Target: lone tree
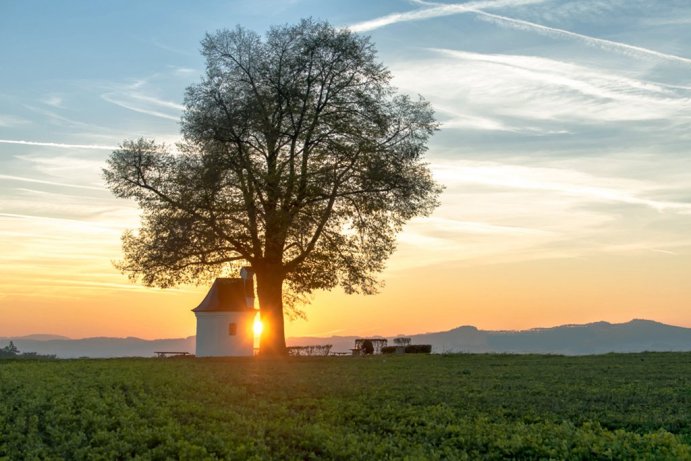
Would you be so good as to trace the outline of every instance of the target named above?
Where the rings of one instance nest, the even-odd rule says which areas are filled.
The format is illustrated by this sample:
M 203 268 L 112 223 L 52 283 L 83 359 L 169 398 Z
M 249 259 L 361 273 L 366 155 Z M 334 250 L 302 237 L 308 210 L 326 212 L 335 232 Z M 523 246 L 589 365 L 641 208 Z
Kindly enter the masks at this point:
M 395 236 L 409 218 L 431 213 L 441 190 L 422 159 L 428 138 L 438 128 L 429 103 L 394 92 L 389 71 L 377 61 L 371 40 L 320 21 L 304 20 L 298 24 L 271 28 L 264 38 L 241 27 L 205 35 L 201 50 L 206 59 L 206 73 L 201 82 L 187 88 L 181 126 L 183 139 L 175 151 L 150 139 L 127 140 L 110 156 L 104 176 L 111 191 L 120 198 L 135 198 L 142 211 L 141 229 L 123 234 L 124 259 L 116 265 L 133 279 L 150 286 L 168 287 L 183 283 L 203 283 L 234 263 L 250 265 L 256 275 L 257 291 L 264 327 L 260 348 L 264 354 L 285 354 L 284 301 L 286 295 L 306 295 L 316 289 L 330 289 L 340 285 L 349 293 L 374 293 L 379 285 L 375 277 L 395 248 Z
M 13 341 L 10 341 L 8 345 L 2 348 L 0 348 L 0 357 L 16 357 L 20 353 L 18 348 L 14 345 Z

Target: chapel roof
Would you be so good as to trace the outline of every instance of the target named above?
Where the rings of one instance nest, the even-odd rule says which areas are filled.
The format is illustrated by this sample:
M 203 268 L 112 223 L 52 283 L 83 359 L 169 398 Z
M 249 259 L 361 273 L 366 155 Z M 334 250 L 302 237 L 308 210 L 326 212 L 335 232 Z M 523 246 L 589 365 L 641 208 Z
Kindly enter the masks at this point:
M 210 312 L 233 311 L 241 311 L 254 310 L 254 306 L 247 303 L 247 297 L 252 295 L 253 289 L 251 280 L 246 281 L 241 278 L 217 278 L 204 299 L 196 308 L 192 309 L 193 312 Z

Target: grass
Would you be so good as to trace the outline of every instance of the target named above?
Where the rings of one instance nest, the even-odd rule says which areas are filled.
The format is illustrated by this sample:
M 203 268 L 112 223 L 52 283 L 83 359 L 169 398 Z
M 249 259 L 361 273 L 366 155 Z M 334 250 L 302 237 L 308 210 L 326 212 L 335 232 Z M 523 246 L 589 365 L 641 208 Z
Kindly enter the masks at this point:
M 527 355 L 461 355 L 295 358 L 283 361 L 260 359 L 132 359 L 41 361 L 0 361 L 0 459 L 341 459 L 345 460 L 404 459 L 691 459 L 691 353 L 645 353 L 574 357 Z

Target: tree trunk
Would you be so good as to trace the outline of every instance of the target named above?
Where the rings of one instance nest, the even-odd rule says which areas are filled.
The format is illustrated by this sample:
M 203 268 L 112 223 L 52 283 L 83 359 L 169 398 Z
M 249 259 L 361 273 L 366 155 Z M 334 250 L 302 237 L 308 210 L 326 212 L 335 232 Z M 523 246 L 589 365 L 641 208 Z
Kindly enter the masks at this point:
M 261 319 L 263 326 L 263 330 L 260 339 L 259 355 L 268 356 L 283 356 L 287 354 L 285 339 L 282 294 L 282 287 L 284 276 L 280 270 L 272 270 L 270 267 L 257 272 L 257 293 L 259 301 Z

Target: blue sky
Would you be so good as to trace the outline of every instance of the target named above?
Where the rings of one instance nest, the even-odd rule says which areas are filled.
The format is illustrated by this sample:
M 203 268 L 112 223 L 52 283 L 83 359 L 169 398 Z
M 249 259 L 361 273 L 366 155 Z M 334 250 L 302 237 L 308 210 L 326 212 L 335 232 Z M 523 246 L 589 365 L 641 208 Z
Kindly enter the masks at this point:
M 332 316 L 326 306 L 344 304 L 341 293 L 319 294 L 307 311 L 310 321 L 290 324 L 288 333 L 354 332 L 364 311 L 385 318 L 394 304 L 410 314 L 386 327 L 395 332 L 441 329 L 463 323 L 509 328 L 643 317 L 691 326 L 691 289 L 685 281 L 691 267 L 691 53 L 691 5 L 688 1 L 604 0 L 485 0 L 440 3 L 416 1 L 118 1 L 8 1 L 0 5 L 0 317 L 12 319 L 0 333 L 50 331 L 85 336 L 88 331 L 127 335 L 126 328 L 112 330 L 113 318 L 88 317 L 94 299 L 131 299 L 134 306 L 171 304 L 175 307 L 136 316 L 171 317 L 157 331 L 132 328 L 140 336 L 181 336 L 193 329 L 187 310 L 201 292 L 187 287 L 164 293 L 133 286 L 109 264 L 119 257 L 119 237 L 124 229 L 138 226 L 135 204 L 113 199 L 104 187 L 99 173 L 112 147 L 124 140 L 142 136 L 172 143 L 179 139 L 178 124 L 185 87 L 198 81 L 205 67 L 198 48 L 205 32 L 240 25 L 261 32 L 273 24 L 292 23 L 309 15 L 371 36 L 398 89 L 430 99 L 443 126 L 430 144 L 429 161 L 436 177 L 447 186 L 440 207 L 432 217 L 416 219 L 406 227 L 384 277 L 389 284 L 382 295 L 356 301 L 352 316 Z M 405 290 L 423 273 L 438 274 L 430 315 L 416 318 L 416 299 Z M 58 311 L 66 317 L 84 315 L 84 328 L 43 322 L 46 313 Z

